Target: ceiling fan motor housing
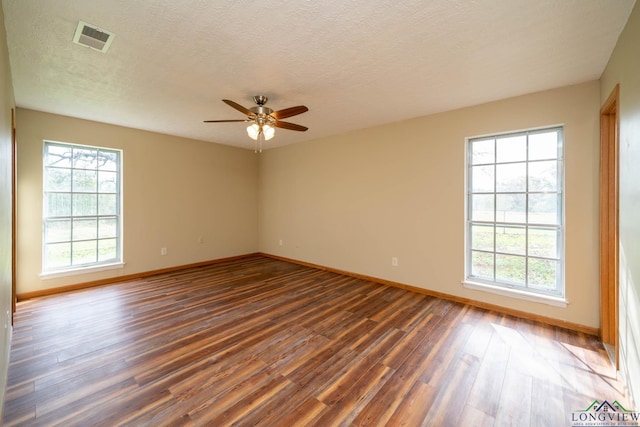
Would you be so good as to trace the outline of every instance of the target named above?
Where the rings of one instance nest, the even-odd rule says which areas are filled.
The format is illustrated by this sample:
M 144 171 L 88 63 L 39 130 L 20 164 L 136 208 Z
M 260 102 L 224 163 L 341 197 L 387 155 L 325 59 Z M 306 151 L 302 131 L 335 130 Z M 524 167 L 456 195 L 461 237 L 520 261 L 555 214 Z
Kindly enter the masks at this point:
M 259 105 L 248 109 L 257 115 L 253 118 L 249 117 L 251 119 L 255 120 L 257 124 L 261 126 L 267 124 L 272 124 L 276 122 L 276 119 L 270 115 L 274 110 L 268 107 L 263 106 L 263 104 L 259 104 L 256 96 L 254 99 Z M 260 97 L 264 98 L 264 102 L 266 102 L 267 97 Z

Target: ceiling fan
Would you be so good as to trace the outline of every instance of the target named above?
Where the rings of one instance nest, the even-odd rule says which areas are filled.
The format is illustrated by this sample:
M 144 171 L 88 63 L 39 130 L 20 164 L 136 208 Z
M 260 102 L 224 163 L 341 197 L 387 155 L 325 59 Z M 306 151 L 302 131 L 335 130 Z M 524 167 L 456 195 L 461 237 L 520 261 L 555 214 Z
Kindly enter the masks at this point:
M 307 127 L 292 123 L 280 120 L 290 117 L 309 111 L 307 107 L 302 105 L 288 108 L 282 110 L 274 111 L 270 108 L 265 106 L 268 100 L 267 96 L 257 95 L 253 99 L 257 106 L 246 108 L 231 100 L 223 99 L 222 101 L 228 105 L 246 115 L 247 119 L 229 120 L 205 120 L 206 123 L 240 122 L 251 123 L 247 128 L 248 135 L 254 140 L 256 140 L 256 151 L 262 151 L 261 146 L 262 139 L 269 140 L 274 137 L 276 127 L 296 131 L 308 131 Z

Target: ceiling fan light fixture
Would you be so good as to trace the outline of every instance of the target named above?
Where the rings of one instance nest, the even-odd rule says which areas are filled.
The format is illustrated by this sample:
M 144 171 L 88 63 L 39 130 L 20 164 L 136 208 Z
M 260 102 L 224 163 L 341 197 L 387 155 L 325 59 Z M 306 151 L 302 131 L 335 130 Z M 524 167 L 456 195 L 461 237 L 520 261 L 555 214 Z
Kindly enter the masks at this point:
M 263 133 L 265 138 L 265 140 L 269 140 L 273 138 L 275 134 L 275 128 L 269 125 L 264 125 L 262 128 Z
M 247 127 L 247 132 L 249 137 L 254 140 L 257 140 L 260 133 L 260 127 L 256 124 L 255 123 Z
M 264 140 L 269 140 L 273 138 L 275 134 L 275 128 L 269 125 L 259 125 L 256 123 L 247 126 L 247 133 L 250 138 L 254 140 L 258 139 L 261 133 L 263 134 Z

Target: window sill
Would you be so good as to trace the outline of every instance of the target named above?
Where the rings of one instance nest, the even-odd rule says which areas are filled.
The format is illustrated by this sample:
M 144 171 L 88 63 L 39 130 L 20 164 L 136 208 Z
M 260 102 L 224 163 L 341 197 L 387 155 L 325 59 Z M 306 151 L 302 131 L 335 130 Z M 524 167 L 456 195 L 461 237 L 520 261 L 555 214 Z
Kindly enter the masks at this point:
M 557 307 L 566 308 L 569 303 L 565 298 L 531 293 L 514 289 L 500 287 L 482 283 L 464 280 L 462 284 L 465 288 L 482 291 L 518 299 L 545 304 Z
M 44 280 L 62 277 L 85 274 L 93 273 L 97 272 L 123 268 L 125 264 L 124 262 L 117 262 L 119 263 L 104 264 L 96 266 L 84 267 L 70 269 L 64 270 L 58 270 L 50 272 L 43 272 L 38 276 Z

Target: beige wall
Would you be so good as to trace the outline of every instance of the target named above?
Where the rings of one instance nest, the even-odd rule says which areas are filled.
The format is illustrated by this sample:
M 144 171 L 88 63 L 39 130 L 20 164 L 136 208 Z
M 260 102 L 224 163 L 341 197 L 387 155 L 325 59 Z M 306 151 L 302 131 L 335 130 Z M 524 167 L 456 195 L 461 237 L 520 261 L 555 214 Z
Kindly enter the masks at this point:
M 18 294 L 117 276 L 132 274 L 254 252 L 257 248 L 257 157 L 252 151 L 39 112 L 18 108 L 18 253 L 17 278 Z M 123 188 L 124 260 L 127 265 L 122 269 L 44 280 L 39 277 L 42 261 L 42 155 L 44 139 L 112 148 L 123 149 Z M 159 255 L 161 247 L 166 247 L 169 253 L 165 256 Z M 205 243 L 198 243 L 201 236 Z
M 579 85 L 500 101 L 267 151 L 262 153 L 260 164 L 259 216 L 260 250 L 268 253 L 397 282 L 559 319 L 595 328 L 599 327 L 598 300 L 598 135 L 599 83 L 595 81 Z M 461 281 L 464 277 L 464 215 L 465 137 L 553 125 L 565 125 L 566 233 L 566 296 L 570 303 L 566 309 L 462 288 Z M 399 257 L 399 267 L 391 267 L 391 257 Z
M 640 3 L 636 2 L 634 9 L 619 40 L 601 79 L 601 103 L 606 100 L 616 84 L 620 83 L 619 106 L 620 138 L 619 155 L 620 169 L 619 173 L 620 215 L 619 229 L 620 237 L 619 259 L 620 279 L 619 308 L 619 348 L 621 371 L 632 388 L 637 404 L 640 397 L 640 217 L 640 56 L 638 46 L 640 42 Z
M 14 105 L 14 101 L 9 64 L 3 12 L 0 5 L 0 237 L 0 386 L 0 404 L 3 402 L 5 387 L 10 345 L 11 333 L 10 319 L 8 315 L 12 309 L 11 297 L 12 277 L 12 270 L 11 203 L 11 110 Z M 0 420 L 2 413 L 2 407 L 0 407 Z

